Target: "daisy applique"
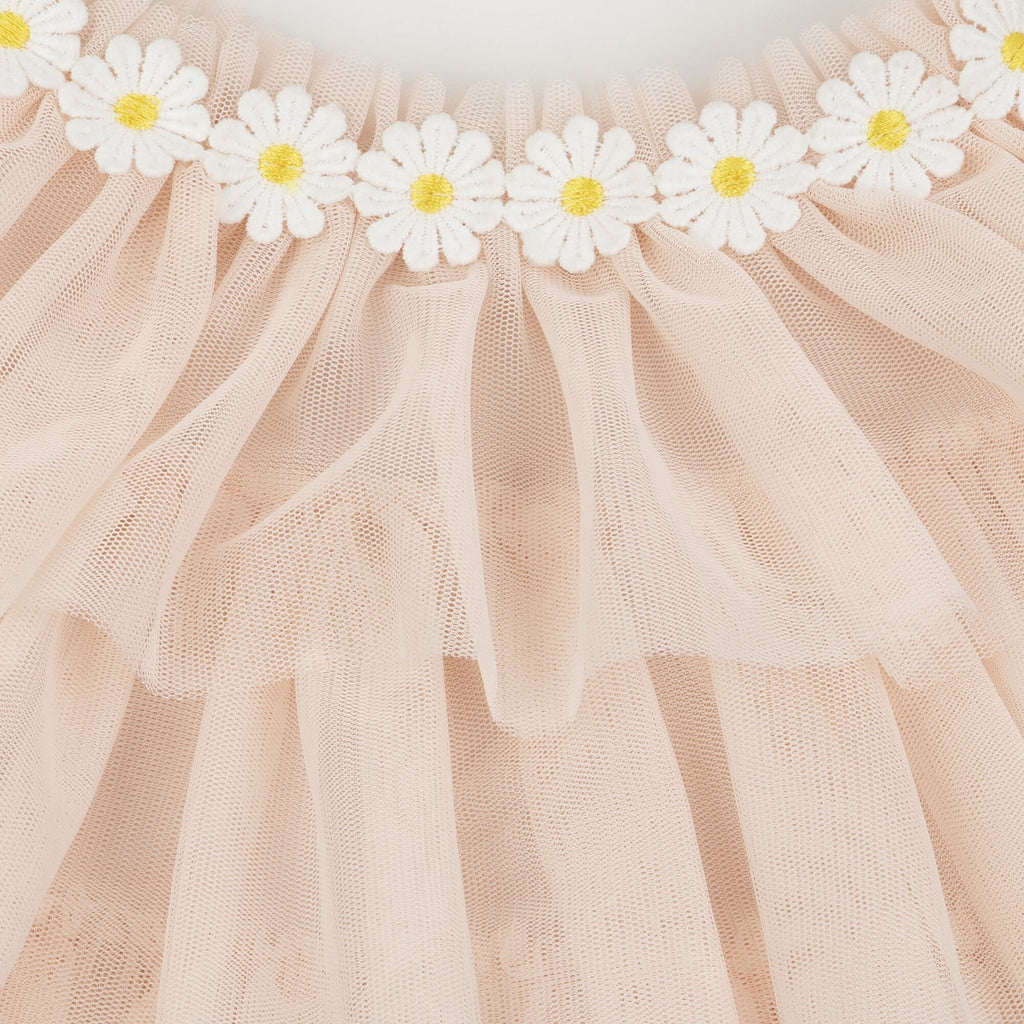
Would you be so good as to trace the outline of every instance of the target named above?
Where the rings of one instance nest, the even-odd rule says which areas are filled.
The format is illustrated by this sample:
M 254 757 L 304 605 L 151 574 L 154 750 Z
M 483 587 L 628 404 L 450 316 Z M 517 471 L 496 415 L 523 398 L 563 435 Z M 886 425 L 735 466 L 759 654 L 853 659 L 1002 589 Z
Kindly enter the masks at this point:
M 22 95 L 30 84 L 54 90 L 65 81 L 65 74 L 79 56 L 80 48 L 79 30 L 87 23 L 87 7 L 79 0 L 0 0 L 0 96 L 15 97 Z
M 496 227 L 501 219 L 505 177 L 501 163 L 492 157 L 492 143 L 486 134 L 474 130 L 460 131 L 453 118 L 443 112 L 426 117 L 419 129 L 409 122 L 392 123 L 381 135 L 382 151 L 365 152 L 358 162 L 359 181 L 352 196 L 359 213 L 378 218 L 366 228 L 368 241 L 380 253 L 402 253 L 406 265 L 413 271 L 427 271 L 438 265 L 440 252 L 454 266 L 473 262 L 482 250 L 479 235 Z
M 666 135 L 667 146 L 674 155 L 655 170 L 655 182 L 664 198 L 660 206 L 661 217 L 669 224 L 690 229 L 689 233 L 716 249 L 728 243 L 735 252 L 747 255 L 763 247 L 767 231 L 789 231 L 800 217 L 800 205 L 791 197 L 805 190 L 818 174 L 813 166 L 801 161 L 807 150 L 807 138 L 792 126 L 775 127 L 778 114 L 771 105 L 757 100 L 741 110 L 718 100 L 703 107 L 696 124 L 678 123 Z
M 959 90 L 953 82 L 936 74 L 924 80 L 924 59 L 911 51 L 900 51 L 887 61 L 864 51 L 850 61 L 849 76 L 853 84 L 836 78 L 821 84 L 817 94 L 818 103 L 828 116 L 817 121 L 808 132 L 810 146 L 825 157 L 816 165 L 821 179 L 841 186 L 856 178 L 856 188 L 891 190 L 923 199 L 931 192 L 930 174 L 939 178 L 953 175 L 963 166 L 964 152 L 951 141 L 967 130 L 973 117 L 966 107 L 958 106 Z
M 66 138 L 78 150 L 95 149 L 96 163 L 103 172 L 110 174 L 126 173 L 134 164 L 143 175 L 156 177 L 168 174 L 176 162 L 197 159 L 203 152 L 201 144 L 209 132 L 209 114 L 200 102 L 208 90 L 206 74 L 198 66 L 182 66 L 182 55 L 175 41 L 163 37 L 148 44 L 144 56 L 134 37 L 119 34 L 110 41 L 103 57 L 88 55 L 79 58 L 70 69 L 71 81 L 62 83 L 57 92 L 60 107 L 69 118 L 65 125 Z
M 271 242 L 279 237 L 285 226 L 294 238 L 310 238 L 322 232 L 325 222 L 323 207 L 345 199 L 353 189 L 352 173 L 359 155 L 354 141 L 344 138 L 348 125 L 343 111 L 331 102 L 313 109 L 312 97 L 299 86 L 286 86 L 273 99 L 264 89 L 251 89 L 240 97 L 237 107 L 240 119 L 221 120 L 212 128 L 203 164 L 210 178 L 224 185 L 221 196 L 220 219 L 227 224 L 246 220 L 247 235 L 259 242 Z
M 972 113 L 981 118 L 999 118 L 1005 116 L 1016 106 L 1019 115 L 1024 119 L 1024 6 L 1016 2 L 1007 3 L 1002 0 L 962 0 L 961 7 L 964 17 L 975 24 L 956 24 L 951 30 L 949 40 L 950 49 L 959 60 L 967 62 L 960 72 L 959 83 L 962 96 L 972 104 Z
M 546 129 L 533 133 L 525 142 L 526 163 L 519 165 L 507 175 L 506 186 L 510 201 L 505 205 L 505 221 L 521 236 L 525 258 L 540 266 L 558 265 L 570 272 L 583 272 L 593 265 L 596 251 L 610 256 L 627 247 L 634 225 L 652 217 L 657 209 L 654 178 L 645 164 L 633 160 L 636 144 L 625 129 L 612 126 L 599 141 L 598 123 L 582 114 L 567 121 L 561 137 Z

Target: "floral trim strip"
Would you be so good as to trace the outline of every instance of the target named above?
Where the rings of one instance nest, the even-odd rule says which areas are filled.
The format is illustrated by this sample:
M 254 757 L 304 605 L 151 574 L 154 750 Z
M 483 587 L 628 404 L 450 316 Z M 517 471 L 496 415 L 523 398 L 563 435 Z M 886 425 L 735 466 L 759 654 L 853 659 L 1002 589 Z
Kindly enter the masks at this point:
M 446 112 L 429 116 L 419 125 L 397 121 L 382 132 L 380 149 L 360 154 L 342 110 L 331 102 L 317 107 L 303 88 L 289 85 L 272 97 L 263 89 L 251 89 L 238 100 L 237 116 L 213 124 L 203 101 L 210 84 L 201 68 L 184 64 L 176 42 L 160 37 L 144 49 L 126 33 L 112 38 L 102 57 L 80 54 L 80 35 L 89 15 L 83 0 L 0 0 L 0 97 L 20 97 L 31 86 L 55 90 L 70 146 L 93 154 L 102 173 L 165 177 L 178 161 L 200 161 L 209 179 L 221 185 L 218 211 L 222 223 L 245 223 L 248 235 L 259 243 L 272 243 L 286 231 L 299 240 L 322 232 L 326 207 L 349 198 L 364 218 L 367 242 L 381 254 L 400 254 L 409 270 L 427 272 L 444 260 L 459 267 L 479 259 L 483 237 L 503 222 L 519 235 L 526 260 L 578 274 L 629 246 L 637 225 L 657 217 L 707 246 L 749 256 L 763 247 L 769 234 L 791 230 L 801 217 L 800 197 L 814 181 L 926 199 L 935 180 L 959 173 L 966 155 L 957 142 L 976 118 L 1024 117 L 1024 5 L 1016 0 L 960 0 L 964 20 L 949 31 L 949 50 L 963 64 L 957 82 L 926 72 L 921 56 L 902 50 L 886 60 L 866 51 L 851 59 L 846 77 L 822 82 L 816 97 L 823 114 L 805 133 L 778 123 L 778 112 L 760 100 L 739 109 L 718 100 L 705 105 L 694 122 L 675 123 L 664 138 L 672 155 L 653 170 L 636 158 L 636 141 L 618 125 L 601 134 L 597 122 L 583 114 L 569 119 L 560 134 L 544 129 L 525 139 L 525 162 L 505 172 L 486 133 L 461 129 Z

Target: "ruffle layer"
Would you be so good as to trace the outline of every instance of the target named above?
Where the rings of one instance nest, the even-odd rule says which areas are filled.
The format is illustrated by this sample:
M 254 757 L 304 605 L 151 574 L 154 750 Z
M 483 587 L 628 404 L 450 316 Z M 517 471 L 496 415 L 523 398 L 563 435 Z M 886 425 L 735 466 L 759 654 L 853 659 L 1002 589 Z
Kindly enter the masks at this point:
M 216 187 L 192 164 L 161 180 L 98 174 L 91 156 L 69 148 L 53 95 L 35 90 L 0 106 L 0 606 L 2 817 L 16 841 L 0 872 L 0 1020 L 546 1022 L 1006 1022 L 1024 1019 L 1024 822 L 1024 355 L 1019 336 L 1024 257 L 1024 130 L 1009 121 L 977 121 L 964 139 L 965 167 L 924 202 L 813 183 L 797 226 L 748 258 L 708 250 L 666 224 L 646 223 L 626 250 L 581 276 L 525 265 L 506 226 L 489 233 L 477 264 L 414 275 L 368 246 L 348 203 L 333 207 L 320 237 L 260 245 L 215 217 Z M 664 132 L 709 99 L 770 101 L 802 130 L 816 117 L 815 91 L 859 50 L 915 49 L 947 76 L 949 5 L 920 0 L 771 46 L 761 66 L 729 62 L 697 97 L 670 71 L 616 79 L 586 97 L 570 83 L 472 87 L 453 107 L 459 125 L 488 131 L 507 165 L 522 159 L 525 136 L 581 112 L 628 128 L 649 164 L 665 159 Z M 442 83 L 326 58 L 306 44 L 259 34 L 236 14 L 104 0 L 92 3 L 84 53 L 128 28 L 142 42 L 167 34 L 210 76 L 213 118 L 227 115 L 244 89 L 298 83 L 342 106 L 365 149 L 400 115 L 415 121 L 446 106 Z

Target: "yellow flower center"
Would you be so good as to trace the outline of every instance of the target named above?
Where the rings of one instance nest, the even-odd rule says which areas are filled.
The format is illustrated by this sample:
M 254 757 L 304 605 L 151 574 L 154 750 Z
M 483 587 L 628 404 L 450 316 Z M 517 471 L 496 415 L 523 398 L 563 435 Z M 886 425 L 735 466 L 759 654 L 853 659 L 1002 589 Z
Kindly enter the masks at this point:
M 286 143 L 278 143 L 268 147 L 261 152 L 258 162 L 258 170 L 262 177 L 274 184 L 289 186 L 296 182 L 303 172 L 303 159 L 301 153 L 294 147 Z
M 1005 37 L 1001 49 L 1001 55 L 1004 62 L 1011 70 L 1018 71 L 1024 69 L 1024 32 L 1011 32 Z
M 729 156 L 721 159 L 717 162 L 712 172 L 712 184 L 716 191 L 721 195 L 728 198 L 742 196 L 752 187 L 756 180 L 756 171 L 753 163 L 747 158 L 740 156 Z
M 0 47 L 21 49 L 25 46 L 30 36 L 29 25 L 21 15 L 13 11 L 5 10 L 0 13 Z
M 561 194 L 561 204 L 566 212 L 575 216 L 585 216 L 591 214 L 602 206 L 604 201 L 604 188 L 598 180 L 588 177 L 575 177 L 567 181 L 563 187 Z
M 444 176 L 433 173 L 427 173 L 418 177 L 411 185 L 409 194 L 412 205 L 421 212 L 428 214 L 434 214 L 438 213 L 450 205 L 454 198 L 454 189 L 452 183 Z
M 885 109 L 876 113 L 869 122 L 867 132 L 867 140 L 873 147 L 889 151 L 895 150 L 902 146 L 909 135 L 911 130 L 909 122 L 901 111 L 893 109 Z
M 137 130 L 147 130 L 153 127 L 157 120 L 160 106 L 160 101 L 158 97 L 149 94 L 129 93 L 121 97 L 115 104 L 113 108 L 113 113 L 116 120 L 127 128 Z

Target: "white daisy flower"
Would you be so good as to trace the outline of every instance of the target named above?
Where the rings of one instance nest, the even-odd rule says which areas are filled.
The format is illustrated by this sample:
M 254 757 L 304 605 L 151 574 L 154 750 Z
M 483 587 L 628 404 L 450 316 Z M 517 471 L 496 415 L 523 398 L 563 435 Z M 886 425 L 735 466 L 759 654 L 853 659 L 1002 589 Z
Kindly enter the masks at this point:
M 354 141 L 343 138 L 348 126 L 344 112 L 332 102 L 313 109 L 311 96 L 299 86 L 286 86 L 273 99 L 264 89 L 250 89 L 239 98 L 237 109 L 241 119 L 225 119 L 212 128 L 203 164 L 210 178 L 225 185 L 221 195 L 220 220 L 229 224 L 246 219 L 246 232 L 257 242 L 273 242 L 285 226 L 294 238 L 310 238 L 322 232 L 325 223 L 324 206 L 343 200 L 353 191 L 352 174 L 359 152 Z
M 0 96 L 17 97 L 25 92 L 29 84 L 55 90 L 65 79 L 65 74 L 79 56 L 80 48 L 79 30 L 87 23 L 87 8 L 81 0 L 0 0 Z
M 1016 105 L 1019 116 L 1024 119 L 1024 4 L 1010 0 L 962 0 L 961 7 L 964 17 L 975 24 L 956 24 L 951 30 L 949 40 L 951 50 L 959 60 L 967 62 L 960 72 L 959 83 L 962 96 L 971 103 L 974 116 L 986 118 L 1002 118 Z
M 198 158 L 203 152 L 201 144 L 209 132 L 209 114 L 200 102 L 209 88 L 206 74 L 197 66 L 182 66 L 181 50 L 173 40 L 163 37 L 148 44 L 144 55 L 134 37 L 118 34 L 107 45 L 104 58 L 88 55 L 79 58 L 70 69 L 71 81 L 63 83 L 56 92 L 61 109 L 69 118 L 64 127 L 69 144 L 80 150 L 94 149 L 98 167 L 107 174 L 126 173 L 133 163 L 143 175 L 157 177 L 170 173 L 176 160 L 187 161 Z
M 524 143 L 528 162 L 515 167 L 505 178 L 510 201 L 505 208 L 505 220 L 522 238 L 525 257 L 541 267 L 557 264 L 569 272 L 582 272 L 593 266 L 596 252 L 610 256 L 627 247 L 635 224 L 651 218 L 657 210 L 653 175 L 644 163 L 634 160 L 636 145 L 626 129 L 612 126 L 599 141 L 598 122 L 580 114 L 569 119 L 560 138 L 550 130 L 535 131 Z
M 807 133 L 811 148 L 825 155 L 817 166 L 819 176 L 829 183 L 843 185 L 856 178 L 856 188 L 891 190 L 924 199 L 931 191 L 930 175 L 947 178 L 961 169 L 965 153 L 950 141 L 967 130 L 973 117 L 966 107 L 958 106 L 959 90 L 954 83 L 937 74 L 924 79 L 924 59 L 910 51 L 900 51 L 886 61 L 866 51 L 855 55 L 850 62 L 849 76 L 853 84 L 835 78 L 823 83 L 816 94 L 819 105 L 828 116 L 817 121 Z
M 736 253 L 747 254 L 760 250 L 766 239 L 766 229 L 778 232 L 791 229 L 800 217 L 800 206 L 792 196 L 805 190 L 818 174 L 814 166 L 800 161 L 807 151 L 807 138 L 791 125 L 774 129 L 779 115 L 769 103 L 756 101 L 738 111 L 728 103 L 717 101 L 709 103 L 699 113 L 698 124 L 678 123 L 665 136 L 672 156 L 655 170 L 655 181 L 664 198 L 660 206 L 661 217 L 672 226 L 688 227 L 691 234 L 717 249 L 728 243 Z
M 454 119 L 444 112 L 427 117 L 419 129 L 409 122 L 392 123 L 382 134 L 383 151 L 366 152 L 357 163 L 360 179 L 352 197 L 362 215 L 381 217 L 367 227 L 367 239 L 381 253 L 402 252 L 405 263 L 413 271 L 427 271 L 438 265 L 440 251 L 451 265 L 466 265 L 477 258 L 481 249 L 480 234 L 496 227 L 501 220 L 504 173 L 501 162 L 492 158 L 492 143 L 486 134 L 474 130 L 460 131 Z

